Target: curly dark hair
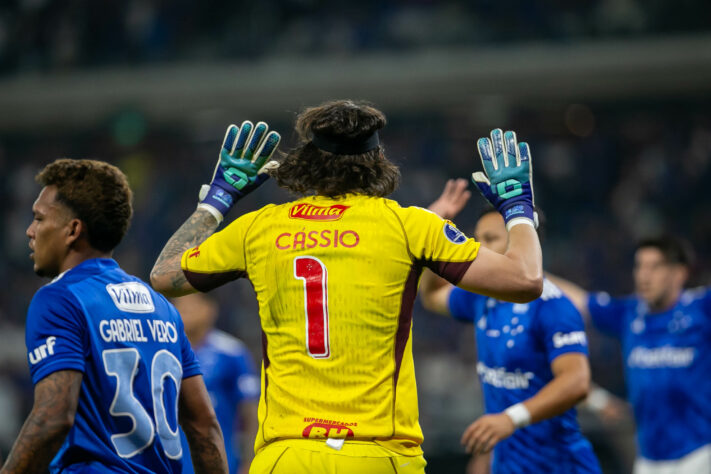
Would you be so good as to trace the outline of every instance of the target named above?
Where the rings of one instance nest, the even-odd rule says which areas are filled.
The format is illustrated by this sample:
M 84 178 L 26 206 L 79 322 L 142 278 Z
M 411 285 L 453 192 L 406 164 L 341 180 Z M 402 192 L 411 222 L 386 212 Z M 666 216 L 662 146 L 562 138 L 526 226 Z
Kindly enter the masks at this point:
M 347 100 L 337 100 L 306 109 L 297 116 L 295 128 L 300 140 L 299 145 L 290 150 L 278 168 L 272 174 L 280 186 L 298 195 L 315 194 L 332 197 L 353 193 L 382 197 L 391 194 L 399 184 L 400 173 L 398 168 L 386 158 L 382 144 L 374 149 L 361 154 L 347 155 L 334 154 L 320 149 L 311 141 L 315 133 L 339 139 L 352 141 L 367 137 L 385 126 L 386 120 L 384 114 L 369 104 Z
M 89 243 L 93 248 L 105 252 L 113 250 L 119 243 L 128 229 L 132 213 L 132 194 L 126 177 L 123 172 L 116 167 L 105 162 L 83 159 L 56 159 L 37 174 L 36 181 L 43 186 L 57 186 L 57 200 L 65 205 L 86 225 Z

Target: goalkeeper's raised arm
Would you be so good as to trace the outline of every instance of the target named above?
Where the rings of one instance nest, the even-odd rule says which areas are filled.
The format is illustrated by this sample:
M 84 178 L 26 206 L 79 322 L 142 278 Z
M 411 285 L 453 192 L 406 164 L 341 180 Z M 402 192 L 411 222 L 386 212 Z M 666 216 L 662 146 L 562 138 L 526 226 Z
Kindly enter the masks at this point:
M 482 194 L 503 216 L 508 234 L 508 246 L 504 254 L 499 254 L 482 247 L 474 263 L 470 266 L 457 286 L 467 290 L 510 302 L 527 302 L 539 297 L 543 287 L 542 257 L 540 244 L 536 230 L 536 217 L 534 211 L 534 199 L 530 150 L 526 143 L 517 143 L 515 132 L 496 129 L 491 132 L 491 138 L 480 138 L 477 143 L 484 171 L 473 173 L 472 178 Z
M 172 297 L 193 293 L 197 290 L 188 282 L 181 268 L 181 257 L 186 250 L 197 246 L 214 233 L 226 215 L 239 199 L 250 193 L 269 178 L 268 171 L 278 166 L 277 162 L 270 160 L 280 141 L 280 135 L 274 131 L 269 132 L 267 123 L 260 122 L 255 125 L 245 120 L 240 127 L 231 124 L 227 130 L 220 153 L 210 184 L 203 185 L 199 194 L 199 203 L 197 208 L 188 219 L 175 233 L 166 244 L 154 265 L 150 276 L 151 284 L 157 291 Z

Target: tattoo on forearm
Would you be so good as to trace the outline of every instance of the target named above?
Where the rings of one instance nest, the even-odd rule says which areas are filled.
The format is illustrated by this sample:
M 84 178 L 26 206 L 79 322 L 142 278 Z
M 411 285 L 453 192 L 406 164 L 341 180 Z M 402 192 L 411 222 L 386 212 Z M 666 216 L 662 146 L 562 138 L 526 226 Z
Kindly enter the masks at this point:
M 180 262 L 183 253 L 188 249 L 201 243 L 217 229 L 218 223 L 212 214 L 202 209 L 197 209 L 189 218 L 173 235 L 166 244 L 155 263 L 151 273 L 152 278 L 166 277 L 170 278 L 170 291 L 178 291 L 186 285 L 187 281 L 181 269 Z
M 72 425 L 68 420 L 73 419 L 77 404 L 82 380 L 82 373 L 70 370 L 52 373 L 36 385 L 34 405 L 7 459 L 6 463 L 0 472 L 3 474 L 45 472 L 53 458 L 61 446 Z
M 186 429 L 186 436 L 188 436 L 190 448 L 192 455 L 193 466 L 196 473 L 223 473 L 227 467 L 225 452 L 219 448 L 224 442 L 219 430 L 212 430 L 211 436 L 201 436 Z

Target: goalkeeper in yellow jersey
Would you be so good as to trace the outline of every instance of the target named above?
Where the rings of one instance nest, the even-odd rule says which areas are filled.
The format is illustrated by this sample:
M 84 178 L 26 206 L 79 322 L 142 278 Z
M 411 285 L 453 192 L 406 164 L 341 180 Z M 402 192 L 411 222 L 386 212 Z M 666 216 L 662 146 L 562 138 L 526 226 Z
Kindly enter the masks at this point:
M 295 123 L 300 142 L 279 165 L 269 161 L 281 138 L 263 122 L 229 126 L 211 183 L 202 187 L 198 208 L 170 239 L 152 269 L 151 282 L 156 289 L 170 296 L 210 290 L 238 278 L 250 278 L 259 302 L 263 347 L 263 355 L 259 425 L 251 473 L 423 473 L 426 463 L 422 455 L 414 369 L 411 349 L 412 310 L 420 274 L 425 267 L 462 288 L 503 300 L 525 303 L 538 297 L 542 290 L 541 249 L 535 230 L 529 149 L 525 143 L 517 144 L 515 134 L 497 129 L 477 143 L 485 170 L 474 177 L 481 191 L 505 217 L 510 245 L 503 255 L 484 248 L 437 215 L 417 207 L 404 208 L 386 197 L 398 187 L 399 171 L 386 157 L 377 132 L 386 124 L 384 114 L 369 105 L 345 100 L 326 103 L 303 111 Z M 220 232 L 214 232 L 236 201 L 257 187 L 271 174 L 280 186 L 302 197 L 294 201 L 243 214 Z

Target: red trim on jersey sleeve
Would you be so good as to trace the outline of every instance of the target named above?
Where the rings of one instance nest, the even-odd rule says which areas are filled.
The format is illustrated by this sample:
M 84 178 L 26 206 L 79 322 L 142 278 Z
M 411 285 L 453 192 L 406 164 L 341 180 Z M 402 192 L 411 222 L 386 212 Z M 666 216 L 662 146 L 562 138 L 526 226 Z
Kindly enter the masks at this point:
M 192 272 L 183 268 L 183 272 L 188 282 L 196 289 L 201 292 L 207 292 L 228 282 L 247 276 L 247 272 L 238 270 L 219 273 L 204 273 Z
M 469 261 L 461 262 L 437 261 L 427 260 L 422 263 L 436 274 L 445 279 L 454 285 L 457 285 L 461 280 L 468 269 L 473 262 L 473 260 Z

